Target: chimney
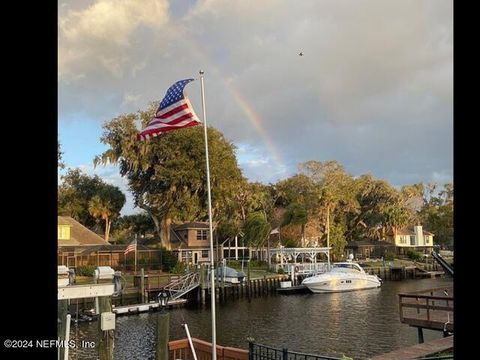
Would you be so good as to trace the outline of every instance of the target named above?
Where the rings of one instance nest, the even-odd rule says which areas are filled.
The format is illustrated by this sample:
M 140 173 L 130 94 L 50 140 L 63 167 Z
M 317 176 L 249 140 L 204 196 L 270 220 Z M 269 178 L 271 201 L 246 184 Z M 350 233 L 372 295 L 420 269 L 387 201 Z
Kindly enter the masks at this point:
M 416 237 L 416 245 L 423 246 L 425 245 L 423 233 L 423 230 L 421 225 L 416 225 L 415 227 L 414 225 L 414 230 Z

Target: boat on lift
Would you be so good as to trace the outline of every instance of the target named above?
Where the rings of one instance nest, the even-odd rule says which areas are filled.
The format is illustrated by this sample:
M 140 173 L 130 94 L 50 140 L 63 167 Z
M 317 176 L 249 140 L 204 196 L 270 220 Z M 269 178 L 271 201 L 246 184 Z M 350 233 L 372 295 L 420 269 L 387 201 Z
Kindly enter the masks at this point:
M 341 292 L 377 288 L 381 286 L 382 281 L 378 276 L 367 274 L 359 264 L 351 261 L 334 263 L 330 271 L 307 278 L 302 281 L 302 285 L 305 285 L 308 289 L 314 293 L 324 293 Z

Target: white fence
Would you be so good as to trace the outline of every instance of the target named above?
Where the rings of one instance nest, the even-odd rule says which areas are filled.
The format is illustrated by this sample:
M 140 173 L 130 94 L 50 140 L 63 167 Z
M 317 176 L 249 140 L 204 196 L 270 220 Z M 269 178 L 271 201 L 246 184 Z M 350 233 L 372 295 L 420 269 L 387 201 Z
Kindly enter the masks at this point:
M 313 274 L 326 272 L 328 268 L 328 263 L 324 262 L 319 262 L 315 263 L 295 263 L 297 264 L 292 263 L 276 264 L 274 266 L 276 273 L 282 267 L 286 273 L 291 273 L 292 267 L 296 267 L 294 272 L 299 275 L 308 274 Z

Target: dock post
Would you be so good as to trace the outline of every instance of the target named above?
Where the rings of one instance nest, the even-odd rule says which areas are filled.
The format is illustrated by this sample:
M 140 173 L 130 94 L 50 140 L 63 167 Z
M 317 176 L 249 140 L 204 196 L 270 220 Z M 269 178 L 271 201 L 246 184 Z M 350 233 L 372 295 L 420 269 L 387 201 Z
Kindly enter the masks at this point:
M 66 323 L 67 321 L 68 305 L 67 300 L 59 300 L 57 306 L 57 336 L 59 340 L 65 340 L 66 329 L 67 325 Z M 58 353 L 59 359 L 63 360 L 64 358 L 65 348 L 60 346 L 58 349 Z
M 156 354 L 156 360 L 168 360 L 169 358 L 168 342 L 169 338 L 169 330 L 170 314 L 163 309 L 158 312 L 157 323 L 157 331 Z
M 99 317 L 98 323 L 99 337 L 99 360 L 112 360 L 113 358 L 114 332 L 114 330 L 110 330 L 104 331 L 101 328 L 101 322 Z M 100 311 L 99 316 L 105 312 L 111 312 L 112 308 L 111 307 L 111 298 L 107 296 L 101 296 L 103 297 L 98 297 L 99 301 L 99 307 Z
M 222 262 L 222 273 L 221 284 L 222 292 L 221 290 L 222 297 L 222 301 L 225 302 L 226 300 L 225 283 L 225 259 L 223 259 Z
M 141 302 L 142 304 L 145 303 L 145 285 L 144 276 L 145 276 L 144 272 L 144 268 L 141 268 L 140 274 L 141 278 L 140 279 L 140 286 L 141 298 Z
M 418 338 L 419 344 L 424 343 L 423 330 L 423 328 L 419 327 L 417 328 L 418 332 Z
M 200 278 L 201 290 L 201 303 L 204 304 L 206 303 L 206 284 L 207 280 L 208 270 L 206 266 L 202 265 L 200 274 L 201 280 Z

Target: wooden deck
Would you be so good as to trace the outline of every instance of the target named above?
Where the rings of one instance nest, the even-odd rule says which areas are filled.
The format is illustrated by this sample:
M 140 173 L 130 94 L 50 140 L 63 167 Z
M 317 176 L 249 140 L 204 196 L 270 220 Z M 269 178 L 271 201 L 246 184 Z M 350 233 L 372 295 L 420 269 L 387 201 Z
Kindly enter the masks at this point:
M 434 340 L 424 343 L 415 345 L 410 347 L 397 350 L 389 353 L 376 356 L 369 360 L 397 360 L 416 359 L 420 357 L 423 357 L 447 350 L 452 349 L 454 345 L 454 335 Z
M 399 294 L 399 305 L 400 321 L 411 326 L 434 330 L 453 332 L 454 328 L 454 305 L 453 286 L 414 292 Z
M 144 312 L 154 311 L 159 309 L 159 302 L 149 302 L 151 303 L 139 304 L 128 305 L 122 306 L 112 306 L 112 312 L 118 315 L 129 314 L 134 314 Z M 167 307 L 172 307 L 172 306 L 185 304 L 188 301 L 185 299 L 178 299 L 174 300 L 169 300 Z
M 188 339 L 182 339 L 169 342 L 169 360 L 194 360 L 189 346 Z M 248 360 L 249 356 L 248 350 L 230 347 L 225 347 L 217 345 L 216 347 L 217 351 L 217 360 Z M 196 338 L 192 338 L 193 346 L 198 360 L 211 360 L 212 356 L 212 344 L 208 342 Z

